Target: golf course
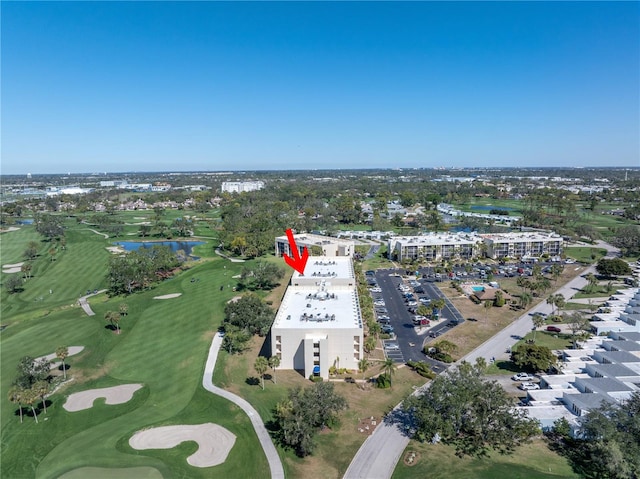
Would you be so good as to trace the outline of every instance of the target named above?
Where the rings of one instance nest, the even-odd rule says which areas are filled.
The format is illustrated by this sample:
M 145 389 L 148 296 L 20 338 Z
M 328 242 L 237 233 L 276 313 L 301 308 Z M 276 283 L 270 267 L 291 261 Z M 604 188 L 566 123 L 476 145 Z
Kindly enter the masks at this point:
M 1 405 L 2 435 L 2 478 L 106 477 L 141 478 L 180 477 L 260 477 L 269 467 L 247 415 L 235 405 L 204 390 L 200 384 L 210 343 L 223 318 L 223 306 L 234 295 L 231 277 L 239 273 L 241 266 L 214 256 L 212 242 L 199 245 L 193 254 L 209 259 L 185 262 L 181 272 L 146 290 L 126 296 L 109 297 L 106 293 L 93 294 L 87 299 L 94 316 L 89 316 L 77 303 L 81 296 L 108 288 L 106 273 L 114 240 L 72 219 L 65 219 L 65 243 L 44 240 L 30 224 L 1 233 L 1 264 L 14 265 L 25 261 L 24 253 L 30 242 L 37 244 L 37 256 L 32 259 L 29 273 L 3 268 L 2 284 L 13 274 L 23 279 L 22 290 L 10 293 L 3 287 L 1 301 L 1 384 L 4 395 Z M 22 404 L 22 422 L 19 405 L 7 399 L 20 359 L 27 355 L 33 358 L 52 354 L 59 346 L 84 346 L 80 353 L 66 357 L 66 371 L 57 366 L 51 370 L 56 388 L 42 401 L 33 402 L 38 421 L 29 406 Z M 122 303 L 127 305 L 116 330 L 105 321 L 105 312 L 121 310 Z

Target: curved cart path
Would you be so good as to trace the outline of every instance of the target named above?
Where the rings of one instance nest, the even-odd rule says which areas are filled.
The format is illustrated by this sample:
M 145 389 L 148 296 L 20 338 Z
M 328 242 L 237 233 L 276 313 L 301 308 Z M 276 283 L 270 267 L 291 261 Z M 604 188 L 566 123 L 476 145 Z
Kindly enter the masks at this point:
M 91 294 L 80 297 L 79 302 L 80 305 L 85 312 L 88 316 L 92 316 L 95 315 L 87 301 L 87 297 L 88 298 L 95 295 L 103 293 L 107 291 L 107 289 L 103 289 L 101 290 L 100 290 L 96 293 L 91 293 Z
M 218 353 L 222 343 L 222 337 L 220 333 L 216 333 L 213 339 L 205 367 L 203 378 L 203 387 L 207 390 L 226 399 L 227 399 L 239 406 L 248 415 L 260 442 L 268 461 L 272 479 L 284 479 L 284 469 L 274 445 L 266 429 L 262 420 L 256 410 L 244 399 L 234 394 L 213 385 L 212 377 Z

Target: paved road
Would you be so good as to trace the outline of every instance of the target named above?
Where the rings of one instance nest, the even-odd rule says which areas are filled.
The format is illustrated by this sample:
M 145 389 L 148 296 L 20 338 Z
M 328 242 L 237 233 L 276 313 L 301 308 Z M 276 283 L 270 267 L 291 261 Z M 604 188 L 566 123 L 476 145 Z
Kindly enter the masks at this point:
M 255 409 L 247 401 L 240 397 L 223 389 L 214 386 L 212 380 L 218 353 L 222 343 L 222 337 L 220 333 L 216 333 L 213 339 L 208 356 L 203 377 L 203 387 L 207 390 L 213 393 L 231 401 L 243 409 L 248 416 L 253 426 L 268 461 L 272 479 L 285 479 L 284 470 L 278 454 L 261 418 Z
M 79 303 L 82 308 L 88 316 L 92 316 L 95 315 L 87 301 L 88 298 L 95 295 L 103 293 L 107 291 L 107 289 L 103 289 L 96 292 L 97 293 L 93 293 L 80 297 L 79 299 Z

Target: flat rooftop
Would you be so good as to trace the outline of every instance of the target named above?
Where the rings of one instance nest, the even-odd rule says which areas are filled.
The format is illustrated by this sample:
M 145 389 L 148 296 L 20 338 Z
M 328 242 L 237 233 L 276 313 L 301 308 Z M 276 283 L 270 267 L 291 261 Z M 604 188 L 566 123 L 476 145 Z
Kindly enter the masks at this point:
M 481 237 L 494 242 L 511 242 L 534 241 L 562 240 L 562 237 L 555 233 L 524 232 L 512 232 L 510 233 L 503 233 L 481 234 Z
M 362 328 L 362 321 L 358 303 L 357 293 L 354 287 L 329 287 L 323 288 L 308 286 L 290 286 L 287 290 L 273 324 L 273 328 L 292 329 L 306 329 L 310 330 L 352 328 Z
M 416 245 L 448 245 L 475 244 L 481 242 L 482 238 L 478 235 L 474 233 L 430 233 L 430 234 L 415 236 L 397 236 L 392 238 L 391 241 L 395 244 L 397 242 L 405 246 Z
M 299 233 L 293 235 L 297 244 L 308 245 L 317 245 L 319 246 L 331 244 L 354 245 L 354 241 L 350 239 L 339 238 L 319 235 L 308 233 Z M 287 235 L 276 237 L 276 240 L 283 242 L 288 242 Z
M 303 275 L 296 271 L 293 273 L 292 281 L 301 278 L 324 280 L 328 283 L 333 279 L 355 279 L 352 261 L 350 257 L 337 257 L 309 256 Z

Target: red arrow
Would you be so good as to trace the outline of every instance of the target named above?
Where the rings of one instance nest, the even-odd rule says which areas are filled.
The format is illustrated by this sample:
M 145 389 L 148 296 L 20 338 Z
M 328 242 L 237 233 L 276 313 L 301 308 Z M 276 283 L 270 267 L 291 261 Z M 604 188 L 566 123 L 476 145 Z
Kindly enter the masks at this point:
M 306 246 L 303 248 L 303 252 L 301 257 L 295 242 L 295 240 L 291 229 L 287 229 L 286 232 L 291 250 L 294 257 L 293 259 L 285 253 L 283 255 L 285 262 L 290 266 L 301 274 L 303 274 L 308 258 L 309 254 Z

